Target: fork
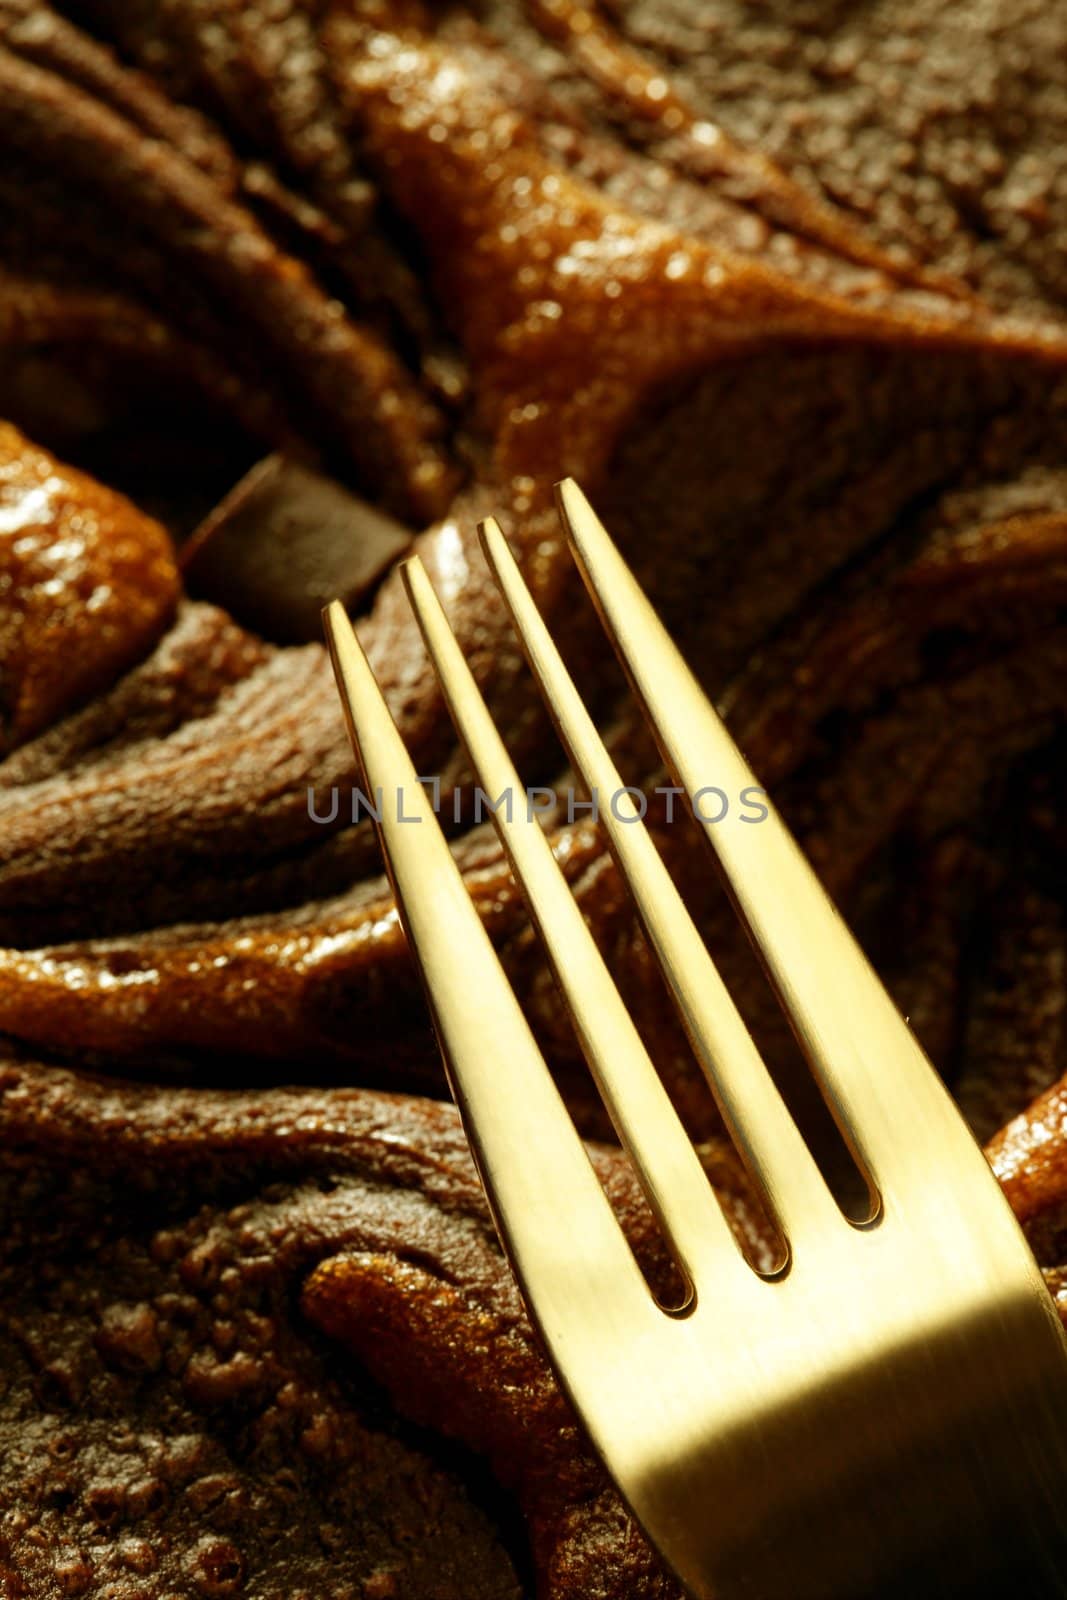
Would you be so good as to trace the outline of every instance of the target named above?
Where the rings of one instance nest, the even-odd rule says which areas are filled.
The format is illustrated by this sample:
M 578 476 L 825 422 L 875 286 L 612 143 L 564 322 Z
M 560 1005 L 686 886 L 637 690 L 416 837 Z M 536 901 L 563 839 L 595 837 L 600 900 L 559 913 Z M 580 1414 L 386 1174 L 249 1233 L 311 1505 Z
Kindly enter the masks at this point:
M 335 601 L 323 618 L 352 741 L 368 787 L 401 919 L 425 986 L 442 1053 L 501 1241 L 560 1382 L 636 1520 L 677 1578 L 698 1600 L 857 1600 L 901 1594 L 1067 1594 L 1067 1340 L 1039 1269 L 984 1158 L 944 1087 L 767 798 L 763 820 L 701 818 L 730 894 L 871 1195 L 871 1216 L 860 1225 L 845 1218 L 745 1027 L 656 848 L 564 665 L 495 520 L 481 524 L 482 548 L 571 761 L 590 795 L 609 798 L 598 818 L 732 1138 L 783 1240 L 785 1263 L 761 1274 L 746 1260 L 571 893 L 521 783 L 420 560 L 404 563 L 403 579 L 454 722 L 483 792 L 498 804 L 492 818 L 553 967 L 589 1066 L 687 1288 L 682 1307 L 657 1304 L 622 1232 L 485 931 L 343 607 Z M 691 799 L 711 785 L 733 796 L 759 784 L 577 485 L 565 479 L 557 502 L 580 572 L 677 783 Z

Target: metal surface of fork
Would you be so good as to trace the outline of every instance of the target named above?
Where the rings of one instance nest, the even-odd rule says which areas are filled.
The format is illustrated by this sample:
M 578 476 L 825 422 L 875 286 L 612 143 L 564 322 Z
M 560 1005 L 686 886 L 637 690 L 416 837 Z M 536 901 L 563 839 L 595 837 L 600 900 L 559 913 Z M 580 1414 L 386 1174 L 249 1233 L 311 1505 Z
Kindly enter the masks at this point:
M 874 1220 L 857 1227 L 842 1215 L 758 1054 L 565 670 L 498 527 L 483 524 L 483 548 L 575 769 L 601 800 L 600 819 L 729 1128 L 788 1245 L 788 1263 L 771 1278 L 746 1263 L 582 918 L 419 561 L 405 565 L 405 582 L 456 725 L 485 794 L 514 796 L 493 818 L 547 949 L 599 1088 L 690 1288 L 688 1305 L 669 1314 L 655 1302 L 606 1199 L 482 925 L 344 611 L 336 603 L 326 614 L 328 640 L 369 799 L 381 789 L 379 832 L 404 927 L 424 980 L 442 1051 L 501 1238 L 557 1373 L 613 1478 L 659 1553 L 694 1595 L 729 1600 L 866 1600 L 877 1595 L 1067 1594 L 1067 1344 L 1046 1286 L 988 1166 L 945 1090 L 774 810 L 758 824 L 734 814 L 705 827 L 736 906 L 876 1202 Z M 709 785 L 735 796 L 758 783 L 576 485 L 562 484 L 559 505 L 583 577 L 679 784 L 692 796 Z

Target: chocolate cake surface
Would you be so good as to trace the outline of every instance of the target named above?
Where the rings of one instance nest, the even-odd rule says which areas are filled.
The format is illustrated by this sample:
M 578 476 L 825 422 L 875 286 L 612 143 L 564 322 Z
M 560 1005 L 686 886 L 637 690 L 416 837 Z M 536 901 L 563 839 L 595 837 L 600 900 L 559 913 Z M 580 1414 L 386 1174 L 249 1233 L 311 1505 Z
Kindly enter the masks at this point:
M 436 1101 L 355 1090 L 214 1091 L 132 1086 L 17 1058 L 0 1068 L 0 1125 L 9 1155 L 1 1181 L 7 1228 L 0 1258 L 4 1294 L 0 1578 L 12 1597 L 226 1595 L 510 1600 L 528 1590 L 526 1551 L 515 1562 L 485 1509 L 441 1457 L 442 1438 L 479 1453 L 522 1513 L 539 1594 L 558 1600 L 673 1600 L 677 1595 L 604 1477 L 546 1366 L 497 1243 L 455 1110 Z M 1063 1178 L 1061 1097 L 1057 1090 L 1004 1130 L 990 1154 L 1062 1303 Z M 667 1264 L 631 1172 L 617 1151 L 597 1147 L 592 1158 L 652 1283 L 663 1286 Z M 719 1197 L 757 1262 L 772 1250 L 733 1150 L 717 1141 L 701 1151 Z M 409 1422 L 400 1424 L 382 1400 L 388 1393 Z
M 0 1016 L 4 1166 L 0 1583 L 14 1596 L 507 1596 L 631 1600 L 676 1593 L 592 1460 L 539 1355 L 486 1221 L 368 822 L 351 819 L 352 763 L 324 649 L 289 641 L 285 556 L 264 565 L 254 611 L 235 562 L 178 561 L 190 530 L 232 520 L 233 486 L 274 451 L 334 506 L 356 506 L 422 555 L 526 782 L 567 788 L 562 759 L 477 550 L 476 518 L 496 513 L 629 781 L 649 790 L 651 827 L 764 1051 L 800 1106 L 805 1094 L 788 1035 L 691 831 L 653 791 L 667 781 L 586 605 L 550 506 L 554 478 L 580 479 L 982 1138 L 1058 1294 L 1062 1287 L 1067 933 L 1061 788 L 1067 691 L 1067 15 L 1016 0 L 750 6 L 739 0 L 487 0 L 482 4 L 309 0 L 84 0 L 76 6 L 0 0 L 0 705 Z M 465 809 L 469 780 L 389 557 L 359 552 L 358 627 L 420 772 L 436 774 L 458 862 L 583 1133 L 606 1141 L 608 1126 L 494 836 Z M 558 857 L 719 1188 L 754 1249 L 768 1242 L 597 828 L 561 805 L 550 826 Z M 595 1159 L 654 1275 L 665 1268 L 621 1156 L 599 1146 Z

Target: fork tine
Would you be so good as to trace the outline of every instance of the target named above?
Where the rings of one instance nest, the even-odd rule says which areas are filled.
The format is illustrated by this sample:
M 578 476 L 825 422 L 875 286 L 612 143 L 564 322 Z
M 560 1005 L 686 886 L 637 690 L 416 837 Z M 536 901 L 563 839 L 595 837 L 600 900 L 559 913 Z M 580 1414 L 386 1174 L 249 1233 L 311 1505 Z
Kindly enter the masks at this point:
M 484 792 L 495 802 L 493 820 L 564 993 L 585 1055 L 620 1137 L 631 1156 L 648 1199 L 690 1284 L 700 1283 L 703 1263 L 721 1279 L 725 1254 L 738 1255 L 738 1249 L 702 1167 L 601 956 L 536 816 L 527 808 L 520 781 L 420 559 L 416 557 L 401 565 L 407 592 L 454 721 Z M 523 801 L 516 812 L 515 798 L 522 793 Z
M 593 1323 L 608 1298 L 639 1320 L 643 1307 L 655 1311 L 651 1296 L 492 947 L 343 607 L 336 601 L 324 613 L 324 625 L 352 744 L 364 773 L 369 795 L 380 813 L 379 835 L 404 928 L 424 983 L 455 1096 L 500 1232 L 534 1315 L 561 1358 L 558 1334 L 580 1316 Z
M 974 1144 L 934 1070 L 763 790 L 586 499 L 572 479 L 557 485 L 558 505 L 583 577 L 676 779 L 692 800 L 705 785 L 716 785 L 730 800 L 754 789 L 769 814 L 757 823 L 733 817 L 718 824 L 702 818 L 733 898 L 792 1025 L 854 1155 L 886 1206 L 895 1200 L 906 1171 L 932 1170 L 954 1150 Z
M 627 881 L 693 1045 L 738 1148 L 754 1180 L 762 1189 L 788 1243 L 802 1233 L 842 1224 L 842 1218 L 822 1176 L 774 1084 L 670 876 L 632 802 L 625 803 L 621 779 L 582 702 L 528 590 L 498 525 L 491 518 L 481 524 L 483 549 L 512 616 L 531 665 L 574 764 L 594 796 L 611 797 L 599 814 L 621 871 Z

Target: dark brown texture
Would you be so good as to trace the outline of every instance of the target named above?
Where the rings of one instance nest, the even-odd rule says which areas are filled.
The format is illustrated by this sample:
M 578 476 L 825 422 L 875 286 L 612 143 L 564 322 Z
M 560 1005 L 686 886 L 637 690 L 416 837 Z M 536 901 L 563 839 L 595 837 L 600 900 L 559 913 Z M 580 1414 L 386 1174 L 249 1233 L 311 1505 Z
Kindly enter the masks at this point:
M 476 548 L 477 516 L 496 511 L 628 778 L 652 788 L 665 777 L 577 584 L 550 507 L 553 478 L 579 476 L 982 1136 L 1022 1113 L 992 1147 L 1010 1196 L 1062 1293 L 1064 982 L 1067 521 L 1067 46 L 1063 8 L 1005 0 L 741 5 L 738 0 L 485 0 L 434 6 L 373 0 L 90 0 L 76 7 L 0 1 L 0 409 L 185 533 L 265 450 L 282 448 L 421 532 L 416 543 L 527 782 L 552 781 L 563 764 Z M 62 603 L 63 654 L 13 540 L 0 573 L 7 754 L 0 768 L 0 1028 L 54 1063 L 11 1062 L 2 1136 L 11 1158 L 1 1231 L 9 1274 L 5 1494 L 26 1521 L 3 1528 L 9 1576 L 27 1594 L 332 1593 L 376 1600 L 536 1589 L 553 1600 L 665 1600 L 674 1593 L 593 1465 L 529 1338 L 448 1109 L 371 1093 L 369 1083 L 443 1094 L 439 1062 L 368 826 L 350 823 L 351 762 L 324 652 L 259 639 L 212 605 L 180 599 L 160 529 L 11 434 L 6 511 L 55 552 L 74 518 L 99 524 Z M 558 814 L 551 835 L 571 885 L 735 1214 L 757 1226 L 626 896 L 595 828 Z M 471 891 L 584 1131 L 608 1130 L 495 838 L 459 824 L 454 847 Z M 467 777 L 395 572 L 368 601 L 358 626 L 420 771 L 441 773 L 444 802 Z M 802 1092 L 788 1036 L 690 830 L 652 803 L 654 832 L 765 1051 L 794 1093 Z M 644 1248 L 650 1237 L 617 1154 L 595 1158 Z M 34 509 L 38 470 L 63 483 L 62 505 Z M 266 1091 L 262 1084 L 330 1079 L 363 1089 Z M 201 1087 L 133 1089 L 114 1080 L 128 1073 Z M 490 1494 L 465 1447 L 486 1456 L 505 1490 Z M 57 1057 L 108 1075 L 67 1077 Z
M 473 1473 L 458 1444 L 486 1459 L 499 1487 L 490 1500 L 497 1517 L 513 1529 L 509 1500 L 521 1507 L 542 1600 L 674 1600 L 678 1589 L 661 1573 L 593 1458 L 545 1365 L 496 1242 L 455 1111 L 440 1103 L 352 1090 L 220 1093 L 133 1088 L 10 1058 L 0 1069 L 0 1136 L 3 1140 L 0 1347 L 3 1353 L 0 1575 L 12 1600 L 79 1594 L 104 1600 L 226 1594 L 366 1600 L 510 1600 L 522 1591 L 511 1559 L 462 1485 Z M 1062 1109 L 1053 1095 L 995 1142 L 992 1159 L 1056 1289 L 1062 1273 Z M 667 1267 L 631 1172 L 616 1151 L 594 1149 L 594 1164 L 653 1282 Z M 717 1194 L 758 1260 L 770 1250 L 734 1156 L 719 1143 L 702 1151 Z M 408 1425 L 391 1416 L 376 1385 L 384 1385 Z
M 389 1600 L 517 1600 L 520 1584 L 491 1524 L 464 1487 L 460 1461 L 442 1459 L 439 1445 L 397 1422 L 367 1376 L 332 1349 L 298 1307 L 302 1286 L 320 1261 L 343 1249 L 401 1250 L 421 1221 L 442 1272 L 492 1255 L 459 1141 L 446 1108 L 342 1096 L 332 1111 L 320 1097 L 280 1096 L 254 1102 L 198 1095 L 183 1103 L 8 1064 L 0 1082 L 13 1145 L 2 1179 L 6 1237 L 0 1343 L 3 1352 L 0 1589 L 13 1600 L 47 1600 L 66 1594 L 125 1600 L 136 1597 L 257 1595 L 285 1600 Z M 430 1159 L 447 1185 L 448 1145 L 459 1168 L 457 1195 L 473 1218 L 453 1222 L 419 1191 L 418 1168 Z M 407 1178 L 387 1165 L 390 1135 L 419 1140 Z M 293 1115 L 303 1127 L 295 1145 L 284 1130 Z M 334 1114 L 347 1126 L 331 1134 Z

